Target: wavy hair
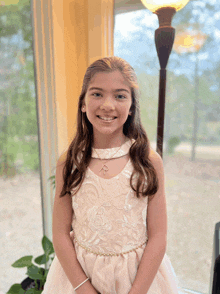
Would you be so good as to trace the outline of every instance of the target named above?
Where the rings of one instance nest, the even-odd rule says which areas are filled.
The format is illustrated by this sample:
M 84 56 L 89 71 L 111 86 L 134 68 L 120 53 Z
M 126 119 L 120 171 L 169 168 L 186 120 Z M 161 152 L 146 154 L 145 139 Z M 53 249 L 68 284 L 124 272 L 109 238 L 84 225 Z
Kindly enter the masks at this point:
M 74 195 L 77 193 L 80 188 L 85 177 L 86 170 L 90 162 L 93 143 L 93 128 L 86 115 L 86 113 L 81 111 L 82 105 L 91 80 L 96 73 L 103 72 L 111 72 L 119 70 L 130 86 L 132 97 L 132 104 L 130 109 L 132 114 L 128 116 L 127 121 L 124 123 L 123 130 L 124 135 L 131 139 L 135 139 L 135 142 L 130 146 L 129 154 L 133 167 L 134 168 L 130 178 L 130 186 L 136 193 L 137 198 L 139 198 L 141 193 L 143 197 L 152 196 L 158 191 L 158 180 L 156 172 L 149 158 L 150 148 L 150 143 L 145 130 L 142 125 L 140 116 L 139 93 L 139 89 L 135 72 L 128 62 L 116 56 L 112 56 L 110 57 L 105 57 L 94 62 L 87 68 L 84 78 L 81 92 L 78 103 L 77 124 L 77 128 L 75 136 L 68 149 L 63 170 L 63 176 L 64 182 L 60 197 L 61 197 L 67 194 Z M 137 181 L 134 187 L 133 180 L 136 174 Z M 77 188 L 75 192 L 72 191 Z

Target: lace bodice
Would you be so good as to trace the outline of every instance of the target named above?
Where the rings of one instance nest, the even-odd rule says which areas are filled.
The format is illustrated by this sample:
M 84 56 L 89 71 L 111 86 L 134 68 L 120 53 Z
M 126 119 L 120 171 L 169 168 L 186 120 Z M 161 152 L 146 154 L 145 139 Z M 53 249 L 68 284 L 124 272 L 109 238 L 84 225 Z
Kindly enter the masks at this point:
M 130 178 L 133 168 L 131 161 L 129 160 L 124 169 L 116 176 L 110 179 L 105 179 L 98 176 L 91 170 L 87 169 L 84 181 L 80 189 L 72 198 L 72 205 L 74 213 L 72 223 L 75 238 L 79 245 L 97 254 L 104 255 L 115 255 L 134 250 L 145 243 L 147 239 L 146 221 L 147 215 L 147 197 L 137 198 L 135 193 L 130 186 Z

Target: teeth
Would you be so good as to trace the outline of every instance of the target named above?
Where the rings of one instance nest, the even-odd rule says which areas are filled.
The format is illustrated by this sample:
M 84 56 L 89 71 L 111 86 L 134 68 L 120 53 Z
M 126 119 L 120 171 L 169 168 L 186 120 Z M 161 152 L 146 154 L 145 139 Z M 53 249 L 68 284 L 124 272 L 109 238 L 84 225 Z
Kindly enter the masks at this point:
M 113 118 L 115 117 L 111 118 L 99 117 L 104 120 L 109 121 L 115 119 Z

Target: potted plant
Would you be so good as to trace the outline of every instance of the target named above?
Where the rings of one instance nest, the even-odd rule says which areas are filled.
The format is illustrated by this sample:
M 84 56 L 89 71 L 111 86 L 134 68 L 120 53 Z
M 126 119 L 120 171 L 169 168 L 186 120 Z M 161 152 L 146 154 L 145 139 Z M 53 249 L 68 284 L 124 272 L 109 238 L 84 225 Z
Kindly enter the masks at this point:
M 11 265 L 18 268 L 27 267 L 27 273 L 28 277 L 19 284 L 13 284 L 6 294 L 38 294 L 42 293 L 49 269 L 49 268 L 54 257 L 54 250 L 52 242 L 45 236 L 42 239 L 42 245 L 44 252 L 44 254 L 35 258 L 33 264 L 33 256 L 25 256 L 19 259 Z M 44 268 L 40 266 L 44 264 Z

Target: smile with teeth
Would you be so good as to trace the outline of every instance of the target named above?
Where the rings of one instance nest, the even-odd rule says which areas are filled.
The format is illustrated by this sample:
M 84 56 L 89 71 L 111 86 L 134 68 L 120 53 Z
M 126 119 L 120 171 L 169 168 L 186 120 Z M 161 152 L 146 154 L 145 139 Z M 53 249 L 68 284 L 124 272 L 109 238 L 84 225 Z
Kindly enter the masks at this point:
M 98 116 L 98 118 L 99 118 L 106 121 L 111 121 L 115 119 L 116 117 L 107 118 L 105 117 Z

